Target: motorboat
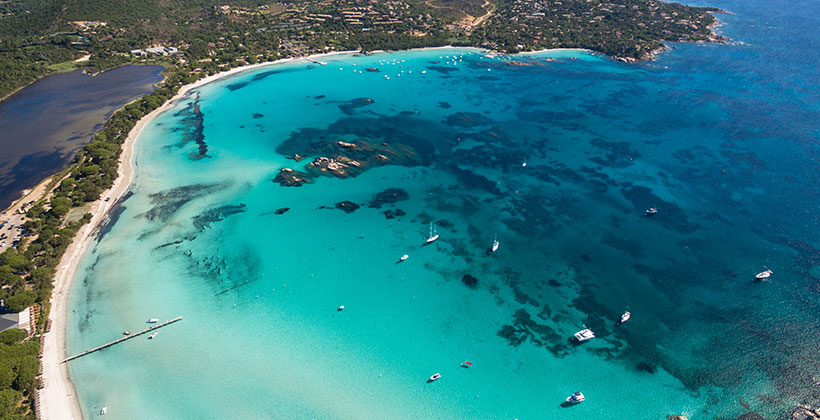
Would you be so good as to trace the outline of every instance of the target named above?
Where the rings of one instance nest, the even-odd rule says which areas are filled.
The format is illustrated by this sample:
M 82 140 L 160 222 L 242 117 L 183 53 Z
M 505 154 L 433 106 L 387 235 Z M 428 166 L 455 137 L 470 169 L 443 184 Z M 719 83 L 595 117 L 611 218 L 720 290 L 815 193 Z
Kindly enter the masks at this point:
M 439 236 L 435 231 L 433 227 L 433 223 L 431 221 L 430 228 L 430 233 L 428 238 L 425 242 L 425 246 L 430 244 L 439 239 Z
M 654 215 L 658 213 L 658 209 L 655 207 L 650 207 L 649 209 L 645 210 L 645 214 L 646 216 L 650 216 Z
M 620 325 L 626 322 L 630 319 L 631 315 L 632 314 L 628 311 L 626 311 L 621 317 L 619 321 L 618 320 L 617 325 Z
M 492 246 L 488 249 L 487 254 L 488 255 L 490 255 L 497 251 L 499 247 L 500 243 L 497 239 L 494 239 Z
M 130 331 L 126 330 L 124 332 L 123 330 L 123 335 L 130 335 L 131 333 Z
M 337 311 L 342 311 L 346 308 L 344 307 L 346 306 L 342 305 L 338 307 Z
M 768 269 L 755 275 L 755 279 L 759 281 L 765 281 L 769 279 L 773 273 L 773 271 Z
M 574 334 L 575 339 L 579 342 L 583 342 L 595 337 L 593 331 L 587 328 L 587 329 L 582 330 Z
M 441 376 L 441 374 L 439 373 L 435 373 L 429 378 L 428 382 L 432 382 L 438 380 Z
M 151 323 L 155 323 L 159 322 L 159 319 L 157 318 L 151 318 L 146 322 Z
M 472 363 L 468 361 L 466 361 L 461 364 L 461 367 L 468 368 L 472 366 Z
M 571 396 L 567 397 L 566 402 L 572 404 L 577 404 L 582 402 L 585 401 L 585 396 L 580 392 L 576 392 L 571 395 Z
M 101 415 L 105 415 L 107 412 L 107 407 L 102 407 L 99 414 Z
M 402 262 L 408 259 L 409 257 L 409 255 L 405 254 L 404 255 L 400 257 L 400 259 L 396 262 L 398 263 Z
M 149 339 L 154 339 L 155 337 L 158 333 L 159 332 L 155 332 L 151 334 L 148 338 Z

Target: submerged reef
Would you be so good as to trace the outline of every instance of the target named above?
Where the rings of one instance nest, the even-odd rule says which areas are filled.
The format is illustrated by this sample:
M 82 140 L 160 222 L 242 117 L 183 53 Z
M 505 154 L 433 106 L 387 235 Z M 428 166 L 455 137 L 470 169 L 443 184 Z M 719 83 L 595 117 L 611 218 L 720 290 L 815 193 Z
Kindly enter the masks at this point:
M 226 205 L 210 209 L 209 209 L 193 218 L 193 225 L 198 231 L 202 231 L 210 226 L 212 223 L 224 220 L 227 216 L 245 212 L 246 204 L 241 204 L 237 205 Z
M 356 98 L 338 106 L 340 110 L 347 115 L 353 115 L 358 107 L 359 108 L 371 105 L 376 102 L 372 99 L 368 98 Z
M 208 156 L 208 146 L 205 142 L 204 129 L 204 116 L 199 105 L 200 96 L 197 94 L 194 100 L 188 103 L 186 107 L 176 113 L 175 116 L 180 117 L 180 126 L 175 130 L 184 132 L 178 144 L 179 147 L 183 147 L 192 141 L 198 146 L 196 152 L 191 152 L 190 157 L 191 160 L 200 160 Z
M 406 190 L 399 188 L 389 188 L 385 190 L 376 194 L 374 198 L 369 205 L 370 208 L 381 208 L 385 204 L 390 204 L 409 199 L 409 195 Z

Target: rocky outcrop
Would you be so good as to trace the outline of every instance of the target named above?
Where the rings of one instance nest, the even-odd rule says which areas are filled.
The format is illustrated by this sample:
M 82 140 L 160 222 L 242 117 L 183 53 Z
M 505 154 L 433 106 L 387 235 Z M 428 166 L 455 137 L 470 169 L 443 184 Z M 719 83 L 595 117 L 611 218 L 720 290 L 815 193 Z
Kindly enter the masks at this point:
M 346 178 L 351 175 L 350 171 L 351 167 L 361 167 L 360 163 L 347 158 L 345 158 L 345 162 L 339 161 L 335 159 L 327 157 L 319 157 L 306 166 L 308 170 L 332 175 L 338 178 Z
M 272 181 L 278 183 L 284 187 L 299 187 L 306 183 L 310 183 L 312 181 L 308 174 L 288 168 L 282 168 Z
M 335 204 L 335 208 L 342 210 L 346 213 L 351 213 L 361 207 L 357 204 L 350 201 L 343 201 Z
M 814 408 L 808 405 L 800 404 L 795 407 L 790 417 L 795 420 L 815 420 L 820 419 L 820 408 Z

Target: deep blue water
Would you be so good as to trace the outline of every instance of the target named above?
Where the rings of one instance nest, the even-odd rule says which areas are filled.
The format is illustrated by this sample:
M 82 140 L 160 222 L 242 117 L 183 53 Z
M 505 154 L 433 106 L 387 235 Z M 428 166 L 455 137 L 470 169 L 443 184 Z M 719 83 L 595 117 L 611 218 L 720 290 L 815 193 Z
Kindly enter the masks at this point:
M 19 197 L 20 191 L 32 187 L 46 177 L 60 170 L 70 162 L 77 150 L 90 140 L 93 133 L 98 130 L 115 110 L 153 90 L 153 85 L 161 80 L 161 66 L 124 66 L 93 76 L 77 71 L 45 77 L 0 103 L 0 181 L 0 208 L 5 208 Z
M 186 317 L 150 341 L 139 339 L 70 363 L 70 370 L 87 414 L 107 405 L 113 418 L 247 418 L 394 419 L 602 418 L 657 419 L 682 412 L 691 419 L 784 418 L 797 403 L 817 404 L 820 250 L 817 237 L 820 44 L 820 3 L 754 2 L 710 2 L 735 14 L 719 16 L 732 45 L 680 44 L 654 62 L 630 65 L 575 51 L 494 59 L 477 50 L 441 50 L 327 58 L 328 66 L 294 62 L 244 73 L 200 88 L 150 124 L 137 144 L 137 177 L 131 194 L 86 259 L 73 289 L 68 348 L 78 351 L 115 338 L 122 329 L 138 330 L 148 318 Z M 272 181 L 281 168 L 304 169 L 314 157 L 340 152 L 338 141 L 355 143 L 365 161 L 374 147 L 390 162 L 347 179 L 319 176 L 301 187 L 283 187 Z M 371 207 L 375 195 L 391 187 L 405 190 L 409 199 Z M 594 330 L 597 338 L 579 347 L 568 339 L 583 326 Z M 559 406 L 566 396 L 580 389 L 589 400 L 571 409 Z M 433 221 L 441 237 L 433 246 L 421 247 Z M 349 214 L 333 207 L 345 199 L 363 206 Z M 754 274 L 769 267 L 774 273 L 769 282 L 753 282 Z M 483 255 L 494 237 L 502 243 L 496 255 Z M 624 309 L 633 313 L 627 325 L 614 325 Z M 642 213 L 652 205 L 661 211 L 651 218 Z M 439 382 L 424 382 L 435 371 L 443 373 Z M 307 158 L 299 163 L 287 158 L 295 151 Z

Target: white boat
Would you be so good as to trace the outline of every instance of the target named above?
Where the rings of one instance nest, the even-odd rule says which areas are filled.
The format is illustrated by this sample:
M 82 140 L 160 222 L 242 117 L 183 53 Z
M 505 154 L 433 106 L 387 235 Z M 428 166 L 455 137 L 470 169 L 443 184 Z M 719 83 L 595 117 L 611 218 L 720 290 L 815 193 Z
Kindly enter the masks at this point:
M 159 322 L 159 319 L 157 318 L 151 318 L 146 322 L 151 323 L 155 323 Z
M 595 337 L 595 336 L 592 330 L 588 329 L 584 329 L 574 334 L 575 339 L 580 342 L 586 341 L 590 339 Z
M 100 411 L 100 415 L 105 415 L 107 411 L 107 407 L 102 407 Z
M 571 396 L 567 397 L 566 402 L 572 404 L 577 404 L 582 402 L 585 401 L 585 396 L 580 392 L 576 392 L 571 395 Z
M 130 331 L 126 330 L 124 332 L 123 330 L 123 335 L 130 335 L 131 333 Z
M 620 325 L 626 322 L 630 319 L 631 315 L 632 314 L 628 311 L 626 311 L 621 317 L 618 323 L 618 325 Z
M 759 281 L 764 281 L 770 278 L 770 277 L 773 273 L 773 271 L 771 270 L 766 270 L 764 271 L 759 273 L 755 275 L 755 279 Z
M 647 216 L 651 216 L 658 213 L 658 209 L 654 207 L 650 207 L 649 209 L 645 210 L 645 215 Z
M 494 239 L 492 246 L 488 249 L 487 254 L 490 255 L 497 251 L 499 247 L 500 243 L 497 239 Z
M 338 311 L 342 311 L 346 308 L 344 307 L 346 306 L 342 305 L 336 310 Z
M 409 257 L 409 255 L 405 254 L 404 255 L 400 257 L 400 259 L 396 262 L 398 263 L 402 262 L 408 259 Z
M 441 374 L 439 373 L 435 373 L 430 377 L 428 382 L 432 382 L 438 380 L 441 376 Z
M 424 245 L 428 245 L 432 243 L 437 240 L 439 236 L 435 231 L 433 227 L 433 223 L 431 221 L 430 228 L 430 235 L 426 241 Z
M 158 333 L 159 332 L 155 332 L 151 334 L 148 338 L 149 339 L 154 339 L 155 337 Z

